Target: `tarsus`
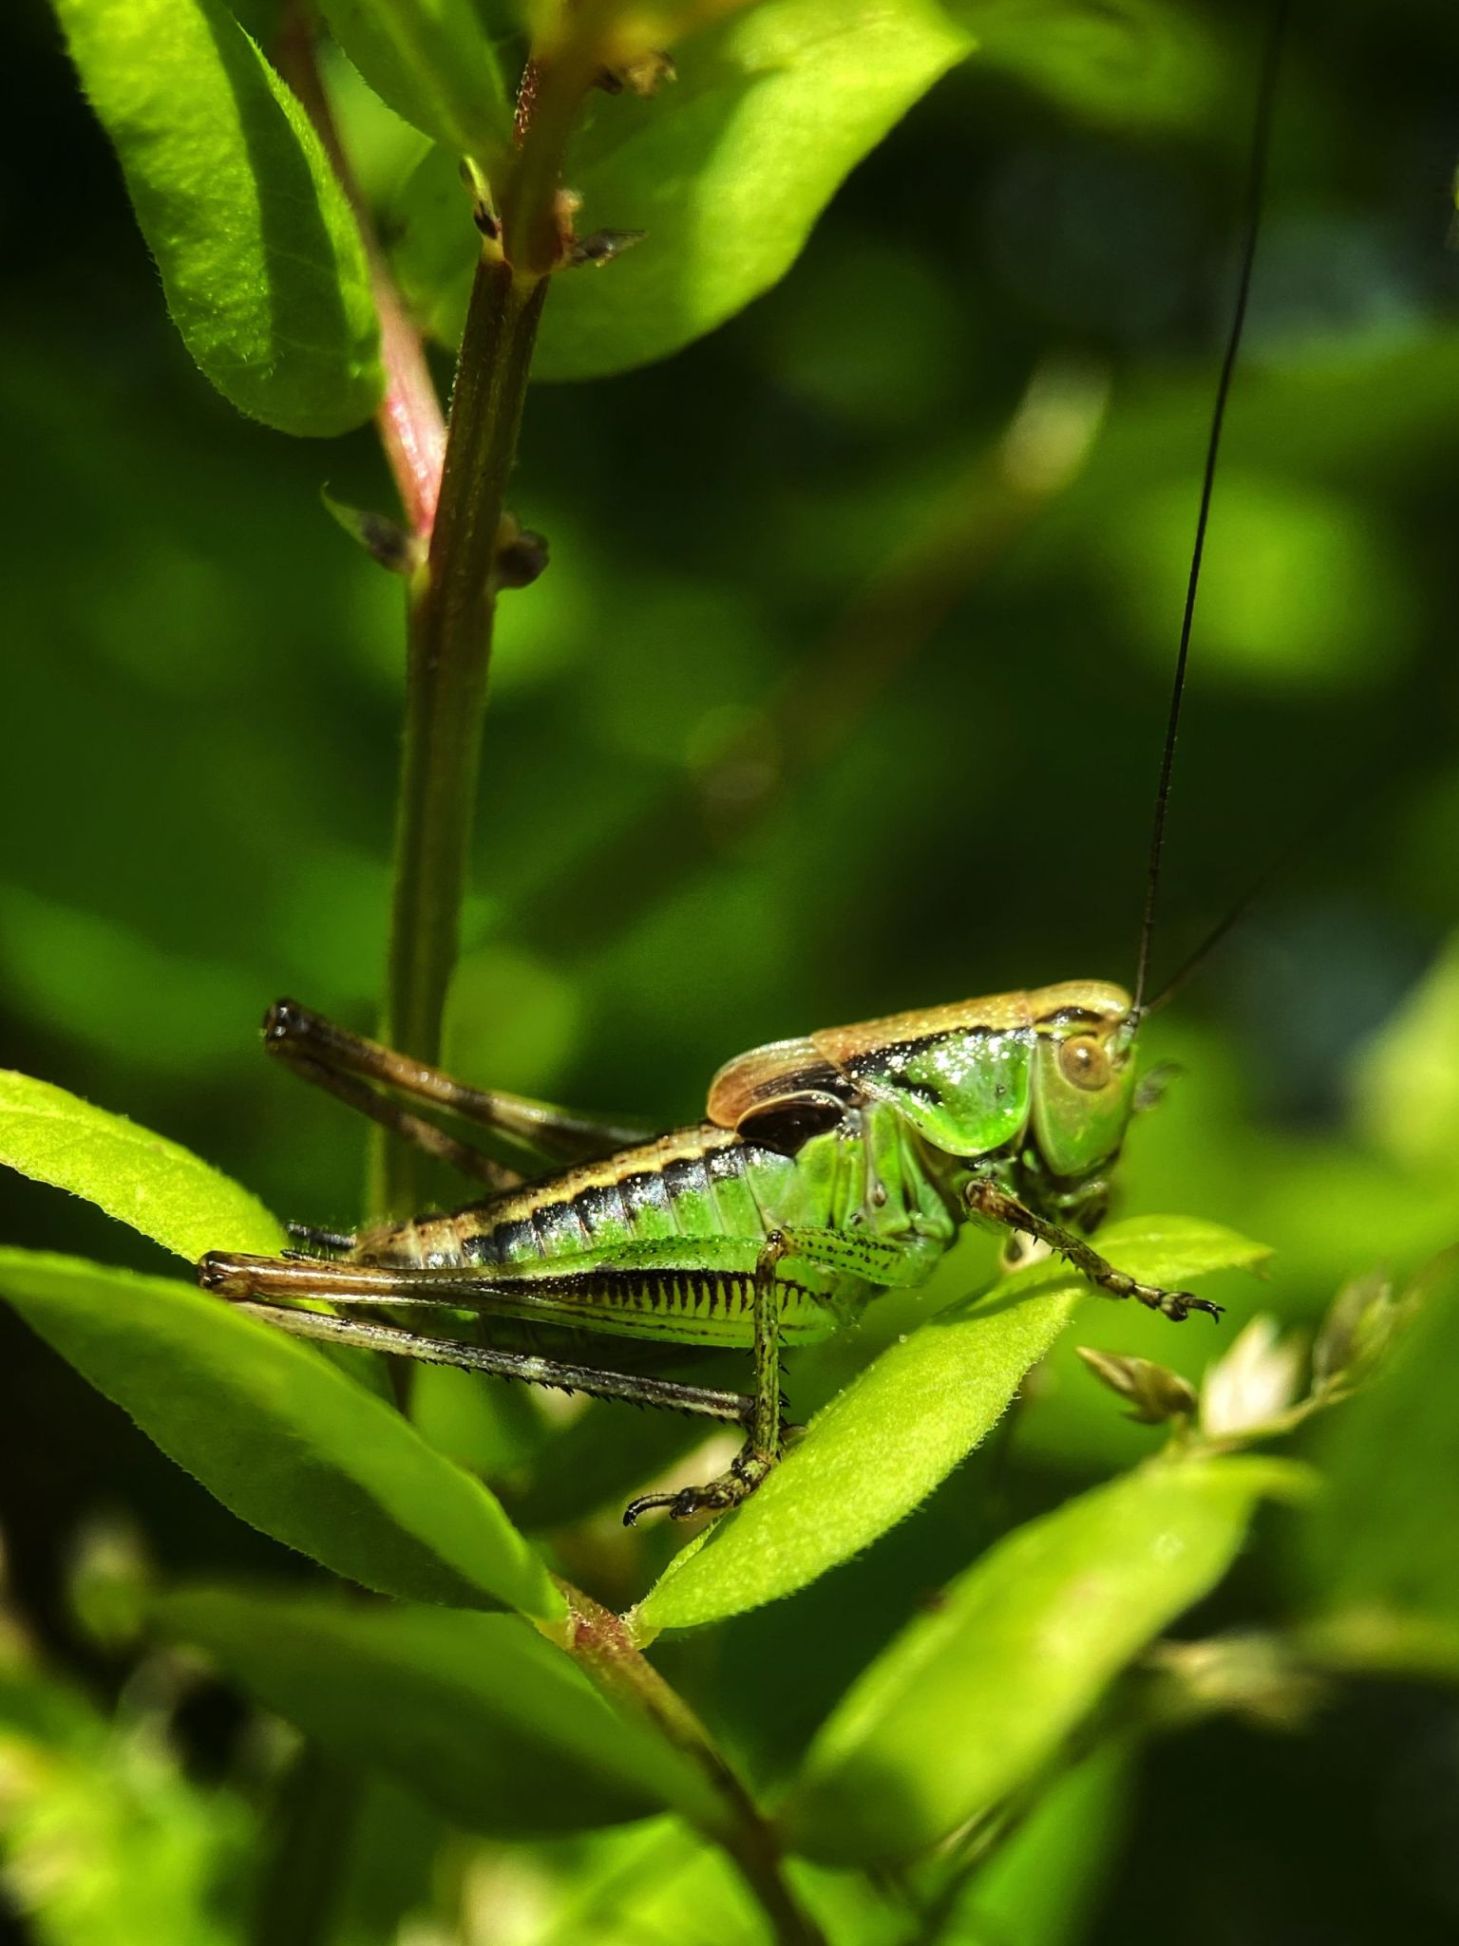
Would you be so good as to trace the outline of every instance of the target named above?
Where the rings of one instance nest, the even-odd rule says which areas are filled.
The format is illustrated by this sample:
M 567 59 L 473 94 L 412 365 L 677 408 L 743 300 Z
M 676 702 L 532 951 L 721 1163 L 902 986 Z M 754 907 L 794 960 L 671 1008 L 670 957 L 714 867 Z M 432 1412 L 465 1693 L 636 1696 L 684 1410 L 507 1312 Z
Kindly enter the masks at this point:
M 1199 580 L 1213 491 L 1223 424 L 1245 320 L 1264 199 L 1270 129 L 1281 44 L 1288 10 L 1287 0 L 1275 0 L 1265 45 L 1249 157 L 1243 248 L 1236 302 L 1219 377 L 1207 447 L 1203 479 L 1155 803 L 1135 985 L 1133 1015 L 1141 1014 L 1147 989 L 1173 770 Z

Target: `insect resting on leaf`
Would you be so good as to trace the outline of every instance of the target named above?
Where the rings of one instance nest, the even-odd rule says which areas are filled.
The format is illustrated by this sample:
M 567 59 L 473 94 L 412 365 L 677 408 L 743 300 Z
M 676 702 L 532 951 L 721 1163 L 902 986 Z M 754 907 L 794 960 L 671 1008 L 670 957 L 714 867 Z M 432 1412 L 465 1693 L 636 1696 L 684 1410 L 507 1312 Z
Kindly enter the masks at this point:
M 742 1054 L 715 1077 L 705 1122 L 649 1140 L 509 1095 L 470 1089 L 282 1001 L 265 1021 L 265 1042 L 305 1073 L 324 1081 L 401 1133 L 494 1183 L 494 1194 L 466 1209 L 319 1241 L 346 1251 L 345 1261 L 208 1255 L 199 1267 L 203 1285 L 292 1330 L 611 1398 L 668 1406 L 743 1426 L 747 1443 L 727 1474 L 702 1486 L 636 1500 L 626 1518 L 662 1504 L 678 1517 L 734 1506 L 770 1471 L 782 1444 L 779 1347 L 818 1340 L 848 1322 L 876 1292 L 922 1283 L 969 1215 L 1049 1242 L 1110 1297 L 1132 1297 L 1174 1319 L 1219 1308 L 1204 1299 L 1139 1283 L 1097 1254 L 1080 1233 L 1097 1225 L 1108 1196 L 1104 1170 L 1117 1154 L 1134 1106 L 1136 1017 L 1120 988 L 1075 981 L 818 1033 Z M 593 1333 L 754 1351 L 754 1390 L 746 1397 L 570 1360 L 419 1335 L 400 1326 L 286 1308 L 307 1297 L 347 1306 L 423 1306 Z M 569 1165 L 524 1182 L 373 1089 L 371 1083 L 498 1131 Z
M 711 1083 L 705 1121 L 658 1137 L 496 1091 L 473 1089 L 283 1000 L 265 1019 L 265 1043 L 300 1073 L 488 1186 L 488 1195 L 466 1208 L 342 1235 L 299 1229 L 316 1254 L 269 1259 L 210 1252 L 198 1266 L 202 1286 L 291 1332 L 601 1397 L 665 1407 L 740 1427 L 745 1444 L 727 1471 L 708 1483 L 635 1499 L 624 1521 L 660 1506 L 676 1519 L 729 1509 L 749 1496 L 778 1461 L 784 1437 L 780 1349 L 831 1335 L 877 1294 L 922 1283 L 969 1218 L 1048 1243 L 1105 1296 L 1133 1299 L 1175 1321 L 1221 1308 L 1202 1298 L 1137 1282 L 1086 1241 L 1105 1211 L 1108 1177 L 1139 1101 L 1135 1058 L 1140 1022 L 1179 985 L 1225 924 L 1153 1002 L 1145 1000 L 1173 758 L 1216 458 L 1254 260 L 1281 12 L 1269 40 L 1253 138 L 1245 245 L 1234 317 L 1217 390 L 1157 795 L 1134 997 L 1115 985 L 1081 980 L 914 1012 L 767 1045 L 733 1059 Z M 753 1354 L 753 1389 L 742 1394 L 614 1367 L 582 1347 L 614 1339 L 694 1347 L 743 1347 Z M 440 1127 L 419 1109 L 443 1112 L 528 1152 L 533 1166 L 521 1175 Z M 409 1309 L 475 1319 L 483 1341 L 420 1332 L 396 1320 Z M 296 1307 L 328 1300 L 332 1314 Z

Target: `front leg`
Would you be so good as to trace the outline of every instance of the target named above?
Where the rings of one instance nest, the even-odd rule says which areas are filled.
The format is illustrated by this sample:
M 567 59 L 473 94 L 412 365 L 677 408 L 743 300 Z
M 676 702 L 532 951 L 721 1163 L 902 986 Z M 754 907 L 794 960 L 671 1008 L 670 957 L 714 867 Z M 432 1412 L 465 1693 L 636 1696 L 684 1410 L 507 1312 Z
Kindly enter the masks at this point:
M 1174 1321 L 1182 1321 L 1194 1310 L 1219 1319 L 1225 1307 L 1185 1291 L 1173 1291 L 1141 1283 L 1115 1267 L 1082 1238 L 1036 1214 L 989 1177 L 976 1177 L 968 1186 L 964 1196 L 970 1213 L 1016 1231 L 1039 1238 L 1064 1258 L 1104 1294 L 1117 1299 L 1133 1298 Z

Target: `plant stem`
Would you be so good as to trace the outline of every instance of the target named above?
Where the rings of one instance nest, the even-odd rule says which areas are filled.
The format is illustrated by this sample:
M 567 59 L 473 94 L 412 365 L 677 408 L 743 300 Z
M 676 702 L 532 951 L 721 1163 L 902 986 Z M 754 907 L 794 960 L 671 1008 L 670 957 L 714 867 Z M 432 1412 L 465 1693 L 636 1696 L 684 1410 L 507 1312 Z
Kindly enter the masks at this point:
M 490 251 L 477 266 L 450 415 L 440 496 L 428 559 L 411 593 L 403 763 L 398 807 L 389 957 L 382 1037 L 394 1048 L 428 1062 L 439 1061 L 444 1007 L 456 957 L 472 826 L 495 601 L 492 574 L 522 414 L 533 341 L 547 286 L 545 277 L 521 279 L 501 254 Z M 382 1209 L 404 1215 L 416 1205 L 416 1158 L 401 1144 L 387 1147 L 379 1204 Z
M 598 65 L 591 46 L 571 43 L 549 67 L 529 66 L 518 110 L 518 148 L 499 187 L 500 237 L 485 244 L 474 280 L 449 416 L 441 488 L 428 559 L 411 596 L 404 747 L 398 811 L 383 1039 L 399 1050 L 431 1063 L 440 1059 L 444 1007 L 458 950 L 495 606 L 494 568 L 508 484 L 515 457 L 536 330 L 550 276 L 563 260 L 567 226 L 559 186 L 567 140 Z M 419 1159 L 397 1141 L 386 1144 L 374 1202 L 381 1213 L 407 1214 L 418 1205 Z
M 634 1645 L 622 1619 L 571 1585 L 558 1580 L 570 1610 L 566 1628 L 551 1632 L 617 1706 L 648 1720 L 671 1745 L 695 1761 L 710 1784 L 721 1814 L 703 1824 L 703 1834 L 725 1850 L 769 1920 L 778 1946 L 825 1946 L 823 1933 L 799 1903 L 785 1876 L 775 1834 L 692 1710 Z

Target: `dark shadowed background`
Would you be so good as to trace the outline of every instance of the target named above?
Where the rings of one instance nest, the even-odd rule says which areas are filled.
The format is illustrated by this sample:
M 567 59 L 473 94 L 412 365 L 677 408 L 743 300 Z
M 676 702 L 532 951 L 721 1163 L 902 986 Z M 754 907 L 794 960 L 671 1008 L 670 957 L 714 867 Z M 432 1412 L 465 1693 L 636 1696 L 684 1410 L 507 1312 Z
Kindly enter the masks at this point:
M 545 579 L 503 604 L 485 749 L 473 898 L 451 1016 L 451 1063 L 467 1077 L 667 1124 L 697 1116 L 712 1069 L 742 1047 L 816 1026 L 1005 987 L 1132 972 L 1147 832 L 1200 468 L 1234 266 L 1233 213 L 1251 95 L 1249 16 L 1194 13 L 1188 65 L 1035 91 L 975 63 L 946 79 L 851 179 L 784 284 L 699 346 L 641 374 L 532 392 L 513 504 L 553 545 Z M 0 1063 L 42 1075 L 212 1157 L 286 1216 L 348 1226 L 357 1208 L 364 1139 L 342 1110 L 267 1067 L 255 1033 L 265 1003 L 284 992 L 368 1028 L 380 986 L 402 673 L 400 592 L 329 522 L 318 493 L 388 507 L 390 485 L 369 433 L 318 446 L 243 424 L 194 371 L 168 321 L 113 162 L 36 3 L 7 22 L 17 91 L 3 132 L 4 756 L 0 766 Z M 1149 1041 L 1185 1072 L 1131 1141 L 1122 1206 L 1225 1220 L 1276 1249 L 1269 1283 L 1225 1279 L 1230 1314 L 1314 1321 L 1346 1277 L 1381 1264 L 1408 1271 L 1459 1237 L 1459 697 L 1454 645 L 1459 369 L 1453 174 L 1459 155 L 1459 27 L 1446 7 L 1296 7 L 1273 135 L 1271 195 L 1216 499 L 1176 785 L 1157 969 L 1168 971 L 1302 830 L 1316 831 Z M 1203 1946 L 1452 1940 L 1459 1925 L 1459 1707 L 1451 1691 L 1378 1684 L 1349 1690 L 1299 1736 L 1222 1723 L 1157 1746 L 1132 1777 L 1078 1937 L 1095 1946 L 1163 1937 Z M 675 1650 L 672 1670 L 755 1772 L 772 1776 L 861 1664 L 969 1549 L 973 1483 L 1036 1507 L 1146 1446 L 1063 1351 L 999 1457 L 980 1459 L 875 1551 L 799 1597 Z M 57 1667 L 110 1694 L 133 1677 L 77 1593 L 100 1532 L 135 1536 L 169 1573 L 296 1564 L 222 1511 L 7 1314 L 0 1316 L 0 1502 L 13 1613 Z M 0 1177 L 4 1238 L 160 1269 L 158 1253 L 85 1205 Z M 1199 1626 L 1281 1605 L 1293 1577 L 1276 1520 Z M 1207 1340 L 1091 1303 L 1076 1336 L 1198 1369 Z M 238 1775 L 243 1706 L 202 1688 L 183 1724 L 196 1776 Z M 649 1532 L 631 1556 L 578 1541 L 575 1575 L 609 1599 L 635 1592 L 669 1541 Z M 948 1276 L 966 1288 L 988 1251 L 975 1242 Z

